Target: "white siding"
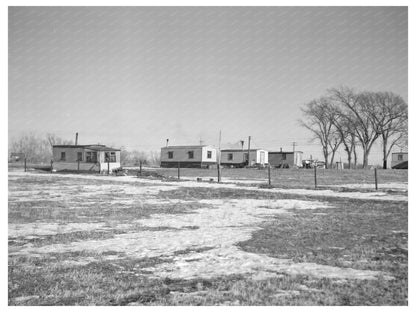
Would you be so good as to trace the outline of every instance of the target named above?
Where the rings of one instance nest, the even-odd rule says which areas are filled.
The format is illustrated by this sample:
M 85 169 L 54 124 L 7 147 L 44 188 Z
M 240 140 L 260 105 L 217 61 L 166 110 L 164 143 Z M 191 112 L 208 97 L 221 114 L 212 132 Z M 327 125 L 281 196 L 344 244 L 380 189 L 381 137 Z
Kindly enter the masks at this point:
M 202 149 L 202 161 L 205 162 L 211 162 L 215 163 L 217 159 L 217 152 L 215 148 L 213 147 L 208 146 L 204 146 Z M 212 152 L 211 153 L 211 158 L 208 158 L 208 151 Z
M 224 150 L 226 151 L 221 151 L 221 163 L 228 164 L 240 164 L 245 162 L 244 154 L 248 154 L 247 150 L 243 151 L 228 151 Z M 256 164 L 260 164 L 261 162 L 260 163 L 261 155 L 260 157 L 261 152 L 264 152 L 264 161 L 262 164 L 268 163 L 268 152 L 264 150 L 251 150 L 250 153 L 250 163 L 251 165 Z M 228 159 L 230 153 L 231 154 L 232 154 L 233 159 L 231 160 Z

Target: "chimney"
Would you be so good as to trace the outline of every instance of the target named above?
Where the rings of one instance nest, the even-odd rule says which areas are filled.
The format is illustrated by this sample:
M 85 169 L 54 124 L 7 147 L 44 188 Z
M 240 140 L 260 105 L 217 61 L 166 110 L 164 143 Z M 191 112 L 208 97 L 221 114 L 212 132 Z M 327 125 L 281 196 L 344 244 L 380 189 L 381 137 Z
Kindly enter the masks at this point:
M 280 152 L 282 153 L 282 148 L 280 148 Z
M 78 145 L 78 131 L 76 134 L 75 141 L 75 145 Z
M 169 139 L 166 139 L 166 147 L 168 147 Z
M 240 141 L 242 148 L 243 151 L 244 149 L 244 140 L 242 140 Z

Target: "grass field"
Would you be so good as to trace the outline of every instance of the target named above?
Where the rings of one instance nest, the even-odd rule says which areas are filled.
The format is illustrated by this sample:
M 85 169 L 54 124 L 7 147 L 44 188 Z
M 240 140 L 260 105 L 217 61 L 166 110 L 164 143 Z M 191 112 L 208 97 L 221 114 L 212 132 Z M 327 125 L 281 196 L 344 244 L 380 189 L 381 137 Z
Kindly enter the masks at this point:
M 374 170 L 331 170 L 317 169 L 317 178 L 318 186 L 326 188 L 363 184 L 368 184 L 369 187 L 374 187 L 375 179 Z M 291 188 L 295 187 L 310 188 L 315 188 L 314 169 L 271 169 L 271 181 L 274 186 L 282 188 Z M 221 168 L 221 175 L 223 182 L 233 181 L 250 182 L 254 184 L 259 183 L 268 183 L 268 173 L 267 169 L 239 169 Z M 382 170 L 378 169 L 377 174 L 378 184 L 383 185 L 394 182 L 407 183 L 408 177 L 407 170 Z M 218 177 L 216 169 L 198 169 L 180 168 L 180 177 L 183 179 L 195 179 L 196 177 L 207 178 L 213 178 L 216 182 Z M 152 170 L 159 174 L 168 177 L 177 178 L 179 170 L 171 168 L 158 168 Z M 136 174 L 137 170 L 131 170 L 132 173 Z
M 9 172 L 9 270 L 8 281 L 9 305 L 407 305 L 408 289 L 408 260 L 407 171 L 379 171 L 380 191 L 372 191 L 373 171 L 319 171 L 322 183 L 327 189 L 313 190 L 307 186 L 312 170 L 277 170 L 273 172 L 273 188 L 261 188 L 267 171 L 259 170 L 233 169 L 223 170 L 224 184 L 195 182 L 195 177 L 215 177 L 215 171 L 184 169 L 180 173 L 191 181 L 175 181 L 129 176 L 111 176 Z M 175 170 L 158 170 L 161 174 L 175 176 Z

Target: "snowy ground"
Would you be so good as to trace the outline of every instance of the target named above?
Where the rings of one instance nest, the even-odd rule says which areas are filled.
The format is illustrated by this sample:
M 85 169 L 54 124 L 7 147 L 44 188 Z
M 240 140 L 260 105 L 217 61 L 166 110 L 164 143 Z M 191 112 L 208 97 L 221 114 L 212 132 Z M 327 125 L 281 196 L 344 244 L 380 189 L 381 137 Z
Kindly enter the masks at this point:
M 246 252 L 235 246 L 239 243 L 250 239 L 253 232 L 259 229 L 259 225 L 271 218 L 286 214 L 293 214 L 299 209 L 332 209 L 331 204 L 321 200 L 273 199 L 209 199 L 192 202 L 178 199 L 161 198 L 157 195 L 160 190 L 171 191 L 183 187 L 204 187 L 251 190 L 267 193 L 301 194 L 313 197 L 319 196 L 382 200 L 408 200 L 404 195 L 390 195 L 384 192 L 361 193 L 357 192 L 338 192 L 329 190 L 279 189 L 262 189 L 230 183 L 226 184 L 204 183 L 194 181 L 174 182 L 164 182 L 133 177 L 95 176 L 45 174 L 36 176 L 37 179 L 53 179 L 59 177 L 65 177 L 69 183 L 63 186 L 48 184 L 42 188 L 42 192 L 30 190 L 18 190 L 18 186 L 9 190 L 9 201 L 39 201 L 48 193 L 48 198 L 56 201 L 65 200 L 68 208 L 76 208 L 82 198 L 86 200 L 92 196 L 108 196 L 112 191 L 127 197 L 123 205 L 134 205 L 132 199 L 140 201 L 141 206 L 135 206 L 138 210 L 151 205 L 157 205 L 167 208 L 179 204 L 195 204 L 196 209 L 187 214 L 153 214 L 148 218 L 134 219 L 127 223 L 117 224 L 114 228 L 123 228 L 127 232 L 108 239 L 75 241 L 68 243 L 53 243 L 42 246 L 35 246 L 31 242 L 9 250 L 9 256 L 26 255 L 34 256 L 43 254 L 85 251 L 98 253 L 111 252 L 111 255 L 102 256 L 98 259 L 91 257 L 79 257 L 78 261 L 67 262 L 68 265 L 83 265 L 90 262 L 126 258 L 160 257 L 169 261 L 145 269 L 135 268 L 132 273 L 156 278 L 167 277 L 171 278 L 190 279 L 198 277 L 210 278 L 235 274 L 249 274 L 255 279 L 264 279 L 282 274 L 306 274 L 317 277 L 349 279 L 376 279 L 380 276 L 391 278 L 382 272 L 328 266 L 311 263 L 295 263 L 288 259 L 277 259 L 261 254 Z M 73 223 L 63 224 L 35 222 L 23 224 L 9 224 L 9 238 L 22 237 L 30 238 L 38 236 L 59 234 L 81 231 L 103 230 L 109 225 L 103 222 L 91 223 Z M 34 174 L 9 172 L 9 179 L 24 178 L 30 179 Z M 118 181 L 113 185 L 100 185 L 99 181 Z M 85 181 L 81 187 L 75 183 L 71 185 L 70 181 Z M 138 225 L 150 230 L 136 230 Z

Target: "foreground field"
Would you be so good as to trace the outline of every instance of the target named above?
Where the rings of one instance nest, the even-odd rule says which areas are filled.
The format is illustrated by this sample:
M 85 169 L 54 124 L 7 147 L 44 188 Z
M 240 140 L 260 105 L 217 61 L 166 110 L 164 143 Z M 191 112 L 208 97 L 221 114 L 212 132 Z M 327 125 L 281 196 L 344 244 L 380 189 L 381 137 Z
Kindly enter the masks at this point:
M 403 179 L 390 180 L 392 188 L 381 192 L 371 192 L 364 188 L 354 187 L 352 191 L 288 189 L 263 189 L 252 185 L 220 184 L 188 182 L 162 182 L 158 180 L 132 177 L 111 177 L 10 172 L 9 177 L 9 305 L 250 305 L 407 305 L 407 190 Z

